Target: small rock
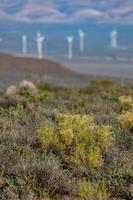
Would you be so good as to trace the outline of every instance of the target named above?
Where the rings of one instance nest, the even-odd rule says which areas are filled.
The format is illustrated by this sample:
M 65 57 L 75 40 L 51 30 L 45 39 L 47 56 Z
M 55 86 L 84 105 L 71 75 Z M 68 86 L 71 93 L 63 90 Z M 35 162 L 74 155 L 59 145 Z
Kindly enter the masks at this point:
M 0 177 L 0 188 L 4 187 L 6 184 L 7 183 L 5 178 L 4 177 Z
M 21 81 L 19 84 L 20 88 L 26 88 L 31 90 L 35 90 L 36 88 L 36 87 L 33 82 L 25 80 Z
M 5 96 L 12 96 L 16 94 L 17 93 L 17 89 L 15 85 L 12 85 L 10 86 L 6 89 Z

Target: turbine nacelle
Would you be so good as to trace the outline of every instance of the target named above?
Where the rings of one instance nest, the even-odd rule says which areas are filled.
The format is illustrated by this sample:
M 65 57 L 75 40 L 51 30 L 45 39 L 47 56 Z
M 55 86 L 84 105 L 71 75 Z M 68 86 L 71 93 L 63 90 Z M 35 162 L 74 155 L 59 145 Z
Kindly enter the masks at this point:
M 69 36 L 65 39 L 67 39 L 68 43 L 72 43 L 73 41 L 73 36 Z
M 38 40 L 42 40 L 43 39 L 44 41 L 45 37 L 46 36 L 42 35 L 38 30 L 36 39 Z
M 117 30 L 113 30 L 111 33 L 112 38 L 113 36 L 117 36 L 118 34 Z
M 73 55 L 73 45 L 72 44 L 73 40 L 73 36 L 69 36 L 66 38 L 68 42 L 68 59 L 72 59 Z
M 82 37 L 82 39 L 85 35 L 85 33 L 81 30 L 78 31 L 80 37 Z
M 38 30 L 37 35 L 38 38 L 42 36 L 40 32 Z
M 27 38 L 27 35 L 23 35 L 22 38 L 24 40 L 28 39 Z

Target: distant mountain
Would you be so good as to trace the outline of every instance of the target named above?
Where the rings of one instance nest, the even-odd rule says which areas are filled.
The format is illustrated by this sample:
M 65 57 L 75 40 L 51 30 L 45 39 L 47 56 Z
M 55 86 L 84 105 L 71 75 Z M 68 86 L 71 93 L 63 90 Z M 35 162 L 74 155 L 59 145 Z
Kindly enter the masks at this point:
M 4 88 L 11 84 L 15 84 L 20 81 L 24 79 L 29 79 L 35 81 L 40 80 L 49 83 L 57 85 L 74 86 L 81 86 L 87 84 L 90 78 L 83 75 L 80 75 L 74 72 L 60 64 L 56 62 L 46 59 L 40 59 L 29 57 L 19 57 L 1 53 L 0 56 L 0 88 Z

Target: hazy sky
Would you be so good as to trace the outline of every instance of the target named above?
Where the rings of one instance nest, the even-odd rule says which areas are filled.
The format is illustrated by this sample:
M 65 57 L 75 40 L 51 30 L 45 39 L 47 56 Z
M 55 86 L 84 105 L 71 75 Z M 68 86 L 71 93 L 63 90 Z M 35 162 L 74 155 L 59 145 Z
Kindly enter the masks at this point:
M 10 21 L 14 22 L 37 23 L 67 23 L 84 22 L 109 23 L 115 23 L 133 24 L 133 0 L 0 0 L 0 21 Z

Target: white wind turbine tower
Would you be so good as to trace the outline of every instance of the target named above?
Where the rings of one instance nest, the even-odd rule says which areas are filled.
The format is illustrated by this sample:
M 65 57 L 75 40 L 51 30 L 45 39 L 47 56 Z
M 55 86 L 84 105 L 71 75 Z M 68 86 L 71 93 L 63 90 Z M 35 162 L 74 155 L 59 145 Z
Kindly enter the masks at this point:
M 72 59 L 73 55 L 73 36 L 69 36 L 67 37 L 68 45 L 68 59 Z
M 22 38 L 22 50 L 23 54 L 27 54 L 27 35 L 23 35 Z
M 42 36 L 40 32 L 37 32 L 36 43 L 37 41 L 37 46 L 38 58 L 41 59 L 43 58 L 43 44 L 45 37 L 43 34 Z
M 80 42 L 80 52 L 83 52 L 84 50 L 84 41 L 85 33 L 81 30 L 79 30 L 79 34 Z
M 116 49 L 117 49 L 118 45 L 118 34 L 117 30 L 113 30 L 111 33 L 111 48 Z

